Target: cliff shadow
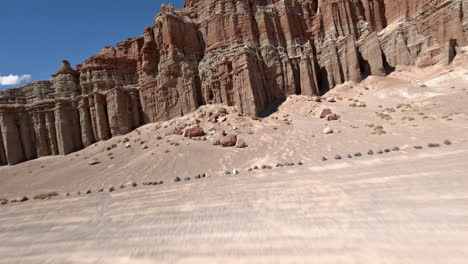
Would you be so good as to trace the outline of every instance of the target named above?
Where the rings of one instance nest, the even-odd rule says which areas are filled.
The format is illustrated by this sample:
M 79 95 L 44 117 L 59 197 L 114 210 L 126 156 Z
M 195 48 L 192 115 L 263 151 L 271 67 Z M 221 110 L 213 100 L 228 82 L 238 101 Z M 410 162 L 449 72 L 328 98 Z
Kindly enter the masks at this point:
M 330 87 L 328 77 L 328 72 L 326 68 L 325 67 L 321 67 L 319 73 L 318 86 L 319 84 L 319 95 L 322 96 L 328 92 L 329 90 L 330 92 Z
M 389 64 L 384 52 L 382 50 L 382 58 L 384 70 L 386 75 L 388 75 L 393 72 L 394 72 L 396 68 L 393 66 L 392 66 Z
M 273 114 L 278 111 L 280 105 L 284 103 L 286 101 L 286 97 L 282 97 L 274 100 L 266 106 L 266 107 L 259 115 L 260 118 L 265 118 Z

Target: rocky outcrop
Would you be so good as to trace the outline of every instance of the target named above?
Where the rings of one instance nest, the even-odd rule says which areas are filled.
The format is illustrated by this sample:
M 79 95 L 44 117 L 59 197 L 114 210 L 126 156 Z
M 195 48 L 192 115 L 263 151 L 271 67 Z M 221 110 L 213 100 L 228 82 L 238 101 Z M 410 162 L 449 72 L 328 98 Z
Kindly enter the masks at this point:
M 80 74 L 72 69 L 67 61 L 64 61 L 59 71 L 48 81 L 33 82 L 23 87 L 0 92 L 0 131 L 1 135 L 0 146 L 0 164 L 8 164 L 13 165 L 21 162 L 39 157 L 51 155 L 64 155 L 79 150 L 92 144 L 97 141 L 107 139 L 112 136 L 124 134 L 141 125 L 142 120 L 138 89 L 126 86 L 108 86 L 96 84 L 96 89 L 88 90 L 85 94 L 80 83 Z M 102 75 L 96 74 L 96 81 L 100 82 Z
M 456 55 L 457 47 L 468 44 L 468 4 L 463 0 L 194 0 L 187 0 L 183 9 L 175 10 L 173 5 L 162 5 L 160 13 L 155 16 L 153 25 L 144 29 L 143 36 L 129 39 L 111 47 L 106 47 L 73 69 L 66 60 L 50 80 L 30 83 L 25 86 L 0 92 L 0 164 L 14 164 L 37 157 L 69 153 L 116 135 L 124 134 L 144 123 L 166 120 L 194 111 L 201 105 L 219 103 L 236 107 L 242 114 L 259 115 L 271 102 L 293 94 L 320 95 L 337 85 L 349 81 L 358 82 L 369 75 L 383 76 L 399 65 L 412 65 L 425 66 L 437 63 L 450 63 Z

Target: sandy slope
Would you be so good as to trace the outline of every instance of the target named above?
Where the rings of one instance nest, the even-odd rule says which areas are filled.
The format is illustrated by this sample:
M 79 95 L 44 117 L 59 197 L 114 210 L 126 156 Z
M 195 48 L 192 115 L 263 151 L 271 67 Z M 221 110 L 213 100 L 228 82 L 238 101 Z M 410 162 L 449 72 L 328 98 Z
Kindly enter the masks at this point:
M 97 193 L 86 196 L 29 202 L 16 206 L 5 206 L 0 212 L 0 263 L 466 263 L 468 259 L 468 176 L 468 152 L 466 144 L 422 151 L 410 150 L 406 152 L 387 154 L 380 158 L 365 158 L 361 160 L 331 161 L 325 166 L 298 166 L 209 178 L 159 186 L 128 188 L 112 193 Z
M 147 125 L 127 135 L 100 142 L 84 150 L 62 157 L 47 157 L 17 165 L 0 167 L 0 197 L 13 198 L 24 194 L 30 196 L 47 191 L 58 191 L 62 196 L 49 201 L 29 201 L 25 203 L 0 206 L 0 242 L 0 262 L 9 263 L 105 263 L 118 263 L 122 262 L 151 263 L 156 259 L 165 262 L 239 262 L 238 257 L 249 262 L 366 263 L 466 263 L 468 246 L 466 205 L 468 145 L 468 59 L 462 56 L 449 66 L 436 66 L 425 69 L 410 67 L 399 68 L 387 78 L 371 77 L 360 84 L 346 83 L 325 96 L 336 96 L 337 102 L 315 102 L 310 97 L 291 96 L 272 114 L 260 120 L 237 115 L 233 110 L 216 124 L 201 115 L 217 110 L 218 106 L 207 106 L 190 115 L 173 121 Z M 178 125 L 195 123 L 198 118 L 206 131 L 213 131 L 206 141 L 196 141 L 171 133 Z M 250 147 L 242 149 L 213 146 L 210 141 L 223 130 L 245 139 Z M 141 182 L 165 180 L 163 186 L 121 190 L 112 194 L 95 192 L 102 187 L 106 188 L 131 181 Z M 259 165 L 302 161 L 305 165 L 251 173 L 246 169 Z M 195 182 L 174 184 L 174 176 L 185 177 L 208 172 L 209 178 Z M 317 117 L 325 107 L 340 115 L 339 121 L 328 121 Z M 387 154 L 370 156 L 366 154 L 370 148 L 375 152 L 397 146 L 403 150 Z M 428 143 L 440 143 L 448 139 L 454 144 L 432 149 L 426 147 Z M 240 175 L 227 176 L 222 173 L 235 168 L 242 170 Z M 365 157 L 347 159 L 346 155 L 361 152 Z M 352 103 L 366 102 L 367 107 L 350 107 Z M 327 126 L 336 133 L 326 135 L 321 132 Z M 96 158 L 102 163 L 92 166 L 87 163 Z M 89 189 L 94 192 L 90 195 L 75 195 Z M 338 161 L 333 159 L 338 153 L 345 159 Z M 423 150 L 414 150 L 415 145 L 425 146 Z M 125 147 L 124 138 L 129 140 L 130 147 Z M 65 192 L 71 192 L 71 197 L 62 197 Z M 323 163 L 322 155 L 330 159 Z

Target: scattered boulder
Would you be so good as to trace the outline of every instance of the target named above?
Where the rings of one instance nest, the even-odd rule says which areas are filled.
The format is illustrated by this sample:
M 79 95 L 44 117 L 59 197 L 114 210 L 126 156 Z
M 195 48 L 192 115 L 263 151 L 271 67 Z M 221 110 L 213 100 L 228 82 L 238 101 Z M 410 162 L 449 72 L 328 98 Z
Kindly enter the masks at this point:
M 131 185 L 133 187 L 137 187 L 138 186 L 136 182 L 132 182 Z
M 326 157 L 322 157 L 322 161 L 327 161 L 328 159 Z
M 323 131 L 324 134 L 331 134 L 335 132 L 330 128 L 330 127 L 326 127 Z
M 443 143 L 446 145 L 450 145 L 453 143 L 449 140 L 445 140 Z
M 21 197 L 17 199 L 17 201 L 22 202 L 28 201 L 30 199 L 26 196 L 21 196 Z
M 374 128 L 374 132 L 371 134 L 376 135 L 383 135 L 387 133 L 384 129 L 383 126 L 375 126 Z
M 195 176 L 195 179 L 200 179 L 201 177 L 201 175 L 199 174 Z
M 320 115 L 320 119 L 321 117 L 322 119 L 326 117 L 331 114 L 332 114 L 332 113 L 331 109 L 325 108 L 327 109 L 323 109 Z
M 328 97 L 327 100 L 327 102 L 331 102 L 332 103 L 336 102 L 336 98 L 334 97 Z
M 304 165 L 303 164 L 302 160 L 301 162 L 300 160 L 297 164 L 300 166 Z
M 440 144 L 433 143 L 429 143 L 428 146 L 430 148 L 437 148 L 441 146 Z
M 374 155 L 374 154 L 373 150 L 369 150 L 368 153 L 368 155 Z
M 8 203 L 8 199 L 4 198 L 0 198 L 0 205 L 6 205 Z
M 234 175 L 236 175 L 240 173 L 241 172 L 237 169 L 234 169 L 233 172 Z
M 336 154 L 335 157 L 336 160 L 340 160 L 343 158 L 338 154 Z
M 339 119 L 341 117 L 335 113 L 331 113 L 333 114 L 329 114 L 327 117 L 327 121 L 335 121 Z
M 260 168 L 259 167 L 255 165 L 255 166 L 252 168 L 256 170 Z
M 367 107 L 366 103 L 362 102 L 360 102 L 355 106 L 360 107 Z
M 100 193 L 104 191 L 104 190 L 105 189 L 101 188 L 97 191 Z
M 322 100 L 323 99 L 319 96 L 316 96 L 312 97 L 312 100 L 315 102 L 321 102 Z
M 124 183 L 123 185 L 122 183 L 120 186 L 120 189 L 124 189 L 125 187 Z
M 236 145 L 237 141 L 237 135 L 234 134 L 230 134 L 222 137 L 221 136 L 220 143 L 223 147 L 231 147 Z
M 124 146 L 126 147 L 124 148 L 130 148 L 131 146 L 131 144 L 130 143 L 126 143 Z
M 420 150 L 424 148 L 421 146 L 414 146 L 415 149 Z
M 382 154 L 385 153 L 381 150 L 378 150 L 377 153 L 378 154 Z
M 215 146 L 217 145 L 221 145 L 220 140 L 219 138 L 216 138 L 212 140 L 212 145 L 216 145 Z
M 384 152 L 386 153 L 390 153 L 391 152 L 390 149 L 385 149 Z
M 33 199 L 38 200 L 40 200 L 51 199 L 51 198 L 59 195 L 57 191 L 56 193 L 55 191 L 53 192 L 49 192 L 38 194 L 33 197 Z
M 190 177 L 187 177 L 183 180 L 188 181 L 192 180 L 191 179 Z
M 109 192 L 114 192 L 115 190 L 115 186 L 114 188 L 113 186 L 109 188 Z
M 395 152 L 400 150 L 400 148 L 398 147 L 393 147 L 392 150 L 393 151 Z
M 241 138 L 239 138 L 238 140 L 237 138 L 236 147 L 239 148 L 244 148 L 248 147 L 248 146 L 245 141 Z
M 87 163 L 91 166 L 96 165 L 102 163 L 97 159 L 93 159 L 91 160 Z
M 354 157 L 350 154 L 349 154 L 346 156 L 350 159 Z
M 179 182 L 182 180 L 178 177 L 175 177 L 174 180 L 174 182 Z
M 356 157 L 361 157 L 362 155 L 362 153 L 358 152 L 353 155 Z
M 92 192 L 93 191 L 89 189 L 86 193 L 87 194 L 91 194 Z
M 201 137 L 205 135 L 203 128 L 196 126 L 191 128 L 185 129 L 184 134 L 185 137 L 190 137 L 188 138 L 197 137 Z

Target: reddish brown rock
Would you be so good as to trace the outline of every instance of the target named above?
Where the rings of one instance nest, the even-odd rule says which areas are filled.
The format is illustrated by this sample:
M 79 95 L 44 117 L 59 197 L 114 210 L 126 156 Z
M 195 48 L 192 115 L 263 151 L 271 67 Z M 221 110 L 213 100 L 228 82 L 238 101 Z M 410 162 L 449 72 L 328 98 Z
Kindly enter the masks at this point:
M 189 128 L 185 130 L 184 135 L 186 137 L 192 138 L 193 137 L 201 137 L 205 135 L 203 128 L 196 126 L 198 127 L 195 127 Z
M 237 141 L 237 135 L 233 134 L 229 134 L 225 136 L 222 136 L 220 139 L 220 144 L 224 147 L 231 147 L 236 145 Z

